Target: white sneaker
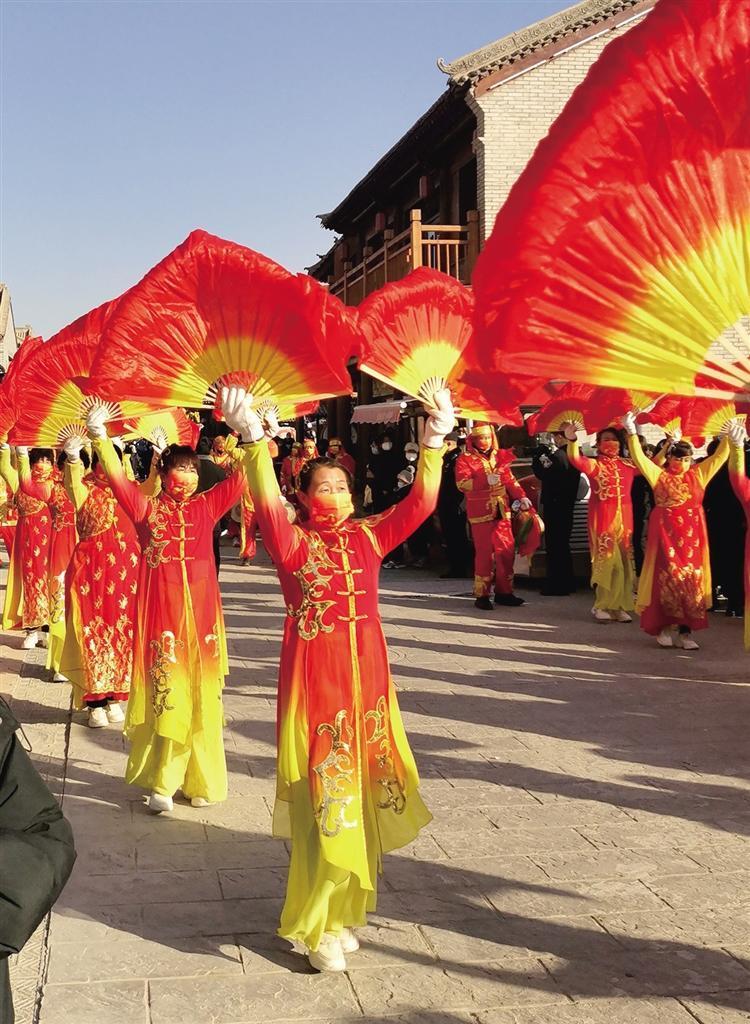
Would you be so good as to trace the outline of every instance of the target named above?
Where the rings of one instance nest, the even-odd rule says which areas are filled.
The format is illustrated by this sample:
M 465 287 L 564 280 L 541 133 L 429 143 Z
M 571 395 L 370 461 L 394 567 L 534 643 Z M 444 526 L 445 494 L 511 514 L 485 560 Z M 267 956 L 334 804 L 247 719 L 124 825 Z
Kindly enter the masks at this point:
M 59 672 L 55 672 L 52 681 L 55 683 L 64 683 L 69 682 L 68 678 L 63 674 Z
M 106 727 L 109 723 L 107 713 L 104 707 L 97 707 L 89 709 L 88 724 L 89 728 L 101 728 Z
M 632 618 L 624 609 L 619 609 L 614 616 L 615 621 L 622 623 L 632 623 Z
M 322 937 L 318 949 L 314 951 L 308 950 L 308 959 L 311 966 L 321 972 L 342 972 L 346 970 L 346 962 L 339 937 L 327 932 Z
M 339 938 L 343 954 L 348 954 L 353 953 L 359 950 L 360 944 L 353 930 L 349 928 L 344 928 Z
M 109 723 L 114 724 L 124 723 L 125 717 L 121 702 L 117 701 L 114 701 L 109 703 L 106 709 L 106 712 Z
M 38 646 L 43 649 L 48 649 L 49 645 L 49 633 L 42 631 L 39 634 L 38 642 Z
M 698 643 L 693 639 L 691 634 L 678 634 L 677 641 L 679 645 L 683 650 L 690 651 L 700 649 Z
M 148 807 L 152 812 L 157 813 L 168 812 L 173 810 L 173 801 L 172 797 L 152 792 L 148 801 Z
M 209 806 L 212 806 L 215 802 L 206 799 L 202 797 L 193 797 L 190 801 L 192 807 L 197 808 Z
M 595 620 L 596 621 L 602 623 L 611 622 L 612 618 L 611 614 L 605 610 L 593 608 L 592 610 L 592 614 Z
M 22 642 L 21 649 L 28 650 L 36 648 L 39 643 L 39 630 L 32 630 L 27 633 Z
M 669 629 L 664 629 L 657 635 L 656 639 L 659 646 L 663 648 L 672 648 L 674 645 L 673 635 Z

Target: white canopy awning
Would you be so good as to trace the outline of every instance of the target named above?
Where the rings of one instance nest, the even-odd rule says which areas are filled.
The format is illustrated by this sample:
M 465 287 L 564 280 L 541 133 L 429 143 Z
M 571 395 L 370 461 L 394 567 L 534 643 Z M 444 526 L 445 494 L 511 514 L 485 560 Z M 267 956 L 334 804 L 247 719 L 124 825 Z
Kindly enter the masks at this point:
M 352 414 L 351 423 L 394 423 L 399 421 L 402 413 L 407 408 L 407 402 L 402 400 L 361 405 L 355 407 Z

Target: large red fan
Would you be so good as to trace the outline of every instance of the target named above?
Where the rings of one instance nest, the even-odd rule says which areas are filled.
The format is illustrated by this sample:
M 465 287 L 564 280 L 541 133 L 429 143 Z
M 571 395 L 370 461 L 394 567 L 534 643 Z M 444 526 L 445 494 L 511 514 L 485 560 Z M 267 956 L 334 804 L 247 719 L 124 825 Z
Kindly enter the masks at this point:
M 122 439 L 128 441 L 142 439 L 148 440 L 158 448 L 163 448 L 169 445 L 181 445 L 193 448 L 197 446 L 201 431 L 201 425 L 187 416 L 184 410 L 175 408 L 148 414 L 124 421 L 120 433 Z
M 0 387 L 0 441 L 6 442 L 16 422 L 18 411 L 22 401 L 18 385 L 19 376 L 25 364 L 38 350 L 44 344 L 41 337 L 27 338 L 20 346 L 10 361 Z
M 58 447 L 71 435 L 85 435 L 85 421 L 88 410 L 101 400 L 96 396 L 84 394 L 85 378 L 90 369 L 102 330 L 118 301 L 113 300 L 98 307 L 61 330 L 47 342 L 38 346 L 18 370 L 15 385 L 19 395 L 17 420 L 11 436 L 14 443 Z M 119 397 L 128 392 L 126 383 L 122 381 L 117 398 L 107 403 L 110 420 L 118 420 L 128 416 L 137 416 L 148 410 L 146 405 Z
M 704 374 L 724 399 L 750 391 L 750 188 L 750 0 L 659 0 L 651 13 L 607 47 L 575 92 L 513 187 L 475 268 L 474 279 L 478 344 L 486 365 L 511 369 L 522 362 L 529 372 L 611 386 L 642 388 L 657 393 L 695 394 L 698 375 Z
M 90 388 L 112 401 L 121 393 L 125 381 L 129 396 L 155 407 L 215 408 L 223 385 L 237 384 L 251 391 L 255 400 L 291 405 L 351 392 L 351 383 L 346 363 L 352 346 L 351 315 L 340 302 L 309 277 L 294 275 L 259 253 L 197 230 L 154 268 L 124 298 L 106 329 L 92 369 Z

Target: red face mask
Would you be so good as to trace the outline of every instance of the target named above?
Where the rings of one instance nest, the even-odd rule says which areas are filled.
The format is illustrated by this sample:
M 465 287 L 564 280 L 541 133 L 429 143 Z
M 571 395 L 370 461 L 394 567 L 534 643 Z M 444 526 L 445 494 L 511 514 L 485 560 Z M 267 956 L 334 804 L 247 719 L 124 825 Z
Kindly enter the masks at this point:
M 198 475 L 193 471 L 182 469 L 170 469 L 166 474 L 164 478 L 163 484 L 165 492 L 176 501 L 181 502 L 186 501 L 195 494 L 198 484 Z
M 312 520 L 332 525 L 340 525 L 353 514 L 354 510 L 351 493 L 347 492 L 325 493 L 312 496 L 306 503 Z
M 603 441 L 598 445 L 598 449 L 601 454 L 608 457 L 615 457 L 620 455 L 620 445 L 616 440 L 608 439 Z
M 672 475 L 682 475 L 688 471 L 691 464 L 691 460 L 684 460 L 673 458 L 669 458 L 667 465 L 667 471 Z
M 31 475 L 33 479 L 43 481 L 49 479 L 52 473 L 52 465 L 46 462 L 36 462 L 31 468 Z

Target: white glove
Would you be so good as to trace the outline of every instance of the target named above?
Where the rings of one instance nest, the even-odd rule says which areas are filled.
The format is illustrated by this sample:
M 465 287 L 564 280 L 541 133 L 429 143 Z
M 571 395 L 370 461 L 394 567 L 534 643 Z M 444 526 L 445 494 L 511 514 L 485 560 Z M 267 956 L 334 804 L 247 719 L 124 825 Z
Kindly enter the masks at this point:
M 84 444 L 84 438 L 78 435 L 72 435 L 66 439 L 63 445 L 63 449 L 69 462 L 78 462 L 80 457 L 80 452 Z
M 453 428 L 455 420 L 455 413 L 451 398 L 450 390 L 445 388 L 435 392 L 434 397 L 434 409 L 431 409 L 425 425 L 423 437 L 423 443 L 425 447 L 433 449 L 443 448 L 445 437 Z
M 731 443 L 734 447 L 739 449 L 743 448 L 747 437 L 747 433 L 745 425 L 740 421 L 735 421 L 730 424 L 727 430 L 727 435 Z
M 16 457 L 21 458 L 28 459 L 29 453 L 29 448 L 26 446 L 16 446 Z
M 107 409 L 104 405 L 94 405 L 87 414 L 86 419 L 86 424 L 89 436 L 93 440 L 107 438 L 106 424 L 109 417 Z
M 230 429 L 237 432 L 242 440 L 257 442 L 264 438 L 264 430 L 262 422 L 251 406 L 252 396 L 248 394 L 244 388 L 232 386 L 222 388 L 222 414 Z
M 632 410 L 622 415 L 621 419 L 622 425 L 626 433 L 631 436 L 637 435 L 636 414 Z
M 8 451 L 10 450 L 10 446 L 7 442 L 4 442 L 0 443 L 0 450 L 4 451 Z
M 532 508 L 532 503 L 528 497 L 520 498 L 519 505 L 520 510 L 527 510 Z
M 152 432 L 151 439 L 154 455 L 159 459 L 167 446 L 168 440 L 166 432 L 164 428 L 158 425 Z

